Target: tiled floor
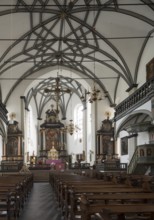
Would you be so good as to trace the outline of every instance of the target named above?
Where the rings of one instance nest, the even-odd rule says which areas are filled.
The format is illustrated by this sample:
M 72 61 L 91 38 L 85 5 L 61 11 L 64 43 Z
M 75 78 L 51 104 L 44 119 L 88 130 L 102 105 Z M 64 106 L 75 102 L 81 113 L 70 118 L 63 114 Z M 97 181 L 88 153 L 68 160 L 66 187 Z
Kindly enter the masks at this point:
M 59 220 L 63 219 L 61 215 L 60 209 L 58 208 L 58 204 L 56 200 L 56 198 L 52 189 L 49 183 L 34 183 L 34 185 L 31 193 L 18 220 Z

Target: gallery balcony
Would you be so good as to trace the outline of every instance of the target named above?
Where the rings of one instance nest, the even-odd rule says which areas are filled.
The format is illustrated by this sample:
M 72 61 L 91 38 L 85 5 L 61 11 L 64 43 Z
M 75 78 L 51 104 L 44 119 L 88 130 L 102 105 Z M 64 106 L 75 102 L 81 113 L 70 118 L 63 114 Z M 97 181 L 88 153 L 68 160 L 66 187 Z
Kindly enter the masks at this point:
M 132 94 L 127 98 L 120 103 L 120 104 L 115 107 L 115 119 L 116 121 L 123 117 L 127 114 L 131 112 L 132 111 L 145 103 L 150 100 L 154 95 L 154 78 L 148 81 L 139 88 Z

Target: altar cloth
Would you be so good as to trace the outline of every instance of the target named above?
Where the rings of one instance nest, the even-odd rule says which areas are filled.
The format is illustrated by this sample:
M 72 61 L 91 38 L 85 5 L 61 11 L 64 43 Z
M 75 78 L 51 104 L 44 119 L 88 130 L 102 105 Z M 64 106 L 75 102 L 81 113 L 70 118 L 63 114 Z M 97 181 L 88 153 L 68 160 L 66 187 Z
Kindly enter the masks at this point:
M 65 163 L 61 161 L 61 159 L 56 160 L 50 159 L 46 159 L 46 164 L 50 164 L 52 168 L 52 165 L 54 169 L 57 170 L 64 170 L 65 168 Z

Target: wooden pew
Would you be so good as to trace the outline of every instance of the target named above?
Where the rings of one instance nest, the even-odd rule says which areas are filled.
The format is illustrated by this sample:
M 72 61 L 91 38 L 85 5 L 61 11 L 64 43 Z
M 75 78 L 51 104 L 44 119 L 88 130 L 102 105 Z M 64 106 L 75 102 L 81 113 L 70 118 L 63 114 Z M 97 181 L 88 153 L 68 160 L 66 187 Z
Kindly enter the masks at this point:
M 132 212 L 129 213 L 124 216 L 121 215 L 121 218 L 124 218 L 126 220 L 150 220 L 152 219 L 151 215 L 148 214 L 150 213 L 138 213 L 140 214 L 134 213 L 133 212 L 131 213 Z M 96 213 L 94 216 L 94 219 L 97 220 L 113 220 L 112 215 L 110 212 L 110 210 L 103 209 L 100 213 Z M 120 219 L 120 214 L 119 217 Z
M 107 180 L 90 179 L 90 181 L 89 182 L 89 178 L 76 175 L 71 175 L 67 174 L 59 177 L 59 175 L 57 179 L 55 177 L 56 186 L 53 188 L 55 189 L 59 204 L 60 207 L 62 207 L 62 211 L 64 207 L 65 209 L 65 213 L 67 209 L 67 202 L 66 202 L 68 197 L 66 197 L 66 192 L 65 194 L 66 188 L 68 188 L 74 186 L 74 187 L 82 184 L 83 188 L 85 185 L 85 187 L 94 185 L 94 189 L 95 188 L 98 186 L 102 186 L 102 185 L 111 187 L 114 185 L 118 185 L 114 187 L 129 187 L 130 185 L 131 184 L 127 182 L 126 184 L 117 184 L 116 180 L 115 178 Z
M 3 196 L 1 195 L 5 196 L 3 195 L 7 196 L 9 194 L 11 195 L 9 199 L 10 199 L 12 205 L 13 202 L 14 204 L 14 216 L 18 216 L 20 211 L 21 205 L 20 188 L 19 190 L 18 186 L 14 185 L 15 186 L 0 186 L 0 195 Z
M 68 194 L 70 202 L 70 209 L 66 209 L 65 218 L 66 220 L 69 214 L 70 215 L 72 220 L 75 218 L 75 214 L 80 214 L 80 212 L 78 212 L 77 207 L 79 199 L 79 197 L 83 194 L 89 195 L 90 194 L 106 194 L 110 193 L 118 195 L 120 193 L 132 193 L 137 194 L 135 193 L 152 192 L 148 190 L 150 189 L 137 188 L 131 187 L 127 187 L 123 188 L 119 187 L 115 186 L 117 187 L 99 187 L 95 186 L 95 188 L 93 187 L 86 187 L 78 186 L 80 187 L 73 188 L 68 190 L 67 194 Z M 68 208 L 68 205 L 67 206 Z
M 154 216 L 154 211 L 150 208 L 153 204 L 154 200 L 154 193 L 124 193 L 112 194 L 108 193 L 110 194 L 97 195 L 93 194 L 94 195 L 81 195 L 80 199 L 81 205 L 80 203 L 81 211 L 81 219 L 87 220 L 90 219 L 90 216 L 95 214 L 96 213 L 102 213 L 101 210 L 109 210 L 111 211 L 107 214 L 106 212 L 100 215 L 104 216 L 105 220 L 110 219 L 110 214 L 115 214 L 119 215 L 119 220 L 125 219 L 124 217 L 124 213 L 148 213 L 150 209 L 150 213 L 152 213 L 153 218 Z M 142 206 L 143 206 L 145 205 L 146 209 L 142 209 Z M 123 207 L 125 208 L 123 210 L 122 206 Z M 129 207 L 127 210 L 127 206 Z M 147 206 L 149 205 L 150 207 Z M 134 208 L 131 207 L 136 207 Z
M 15 201 L 12 201 L 12 192 L 2 193 L 0 191 L 0 220 L 3 219 L 5 219 L 10 220 L 13 215 L 14 219 L 16 216 L 16 205 Z
M 9 177 L 3 177 L 5 178 L 0 178 L 0 191 L 6 191 L 8 190 L 13 192 L 14 193 L 14 199 L 13 196 L 12 194 L 12 200 L 15 199 L 18 204 L 18 209 L 23 208 L 24 204 L 25 201 L 28 195 L 27 194 L 27 190 L 28 186 L 27 181 L 24 181 L 26 180 L 22 178 L 24 177 L 16 178 L 13 179 Z
M 54 181 L 54 187 L 56 190 L 56 192 L 59 197 L 59 199 L 58 199 L 61 204 L 62 210 L 64 207 L 65 213 L 65 219 L 69 219 L 68 218 L 69 213 L 72 219 L 74 220 L 74 217 L 76 213 L 80 214 L 82 213 L 77 211 L 78 200 L 81 195 L 85 193 L 90 194 L 99 195 L 100 193 L 105 195 L 109 192 L 112 192 L 112 194 L 118 193 L 127 193 L 127 194 L 131 192 L 137 194 L 135 193 L 151 192 L 150 188 L 149 183 L 152 178 L 147 178 L 142 175 L 135 177 L 135 175 L 132 179 L 129 175 L 127 178 L 127 175 L 122 173 L 114 174 L 116 173 L 102 174 L 101 180 L 97 180 L 96 178 L 90 178 L 89 176 L 83 175 L 75 175 L 71 173 L 67 172 L 68 173 L 58 173 L 58 176 L 56 173 L 52 174 L 52 185 Z M 142 188 L 136 187 L 131 187 L 132 182 L 131 181 L 135 179 L 139 178 L 140 183 L 140 187 L 142 184 Z M 119 186 L 112 187 L 112 184 L 117 185 L 119 185 Z M 101 188 L 99 185 L 103 185 L 104 182 L 104 187 Z M 121 184 L 118 183 L 125 183 L 120 185 Z M 96 181 L 100 181 L 99 183 Z
M 136 203 L 141 201 L 146 203 L 150 202 L 149 201 L 154 203 L 154 192 L 146 192 L 144 193 L 118 193 L 110 194 L 111 193 L 105 194 L 90 194 L 92 195 L 82 194 L 81 197 L 85 200 L 87 200 L 91 204 L 97 202 L 103 202 L 104 204 L 108 204 L 113 202 L 113 200 L 117 202 L 115 203 L 120 203 L 122 204 L 130 202 L 132 203 Z
M 33 184 L 33 177 L 30 175 L 6 175 L 4 176 L 0 176 L 0 195 L 7 196 L 9 192 L 11 195 L 10 199 L 11 201 L 10 205 L 14 204 L 14 217 L 19 216 L 19 214 L 22 207 L 23 209 L 24 203 L 28 195 L 28 193 L 31 189 Z M 2 208 L 7 207 L 6 202 L 7 201 L 3 201 L 1 202 L 3 206 Z M 13 206 L 10 206 L 10 207 L 11 208 Z M 5 202 L 5 207 L 4 205 Z
M 147 204 L 143 203 L 137 204 L 107 204 L 109 205 L 103 204 L 93 204 L 89 205 L 85 203 L 82 200 L 81 205 L 81 219 L 88 220 L 90 220 L 93 214 L 101 212 L 103 210 L 108 210 L 109 214 L 105 213 L 104 217 L 102 214 L 103 219 L 106 220 L 110 220 L 110 215 L 112 214 L 116 214 L 118 218 L 118 220 L 125 220 L 125 215 L 126 213 L 133 214 L 146 214 L 144 213 L 149 214 L 150 212 L 150 219 L 153 220 L 154 220 L 154 211 L 153 204 Z
M 62 174 L 57 173 L 57 174 L 52 172 L 51 174 L 50 172 L 50 182 L 53 187 L 58 199 L 59 205 L 61 206 L 63 190 L 63 185 L 72 185 L 77 183 L 81 183 L 82 181 L 82 185 L 87 183 L 88 182 L 89 184 L 96 183 L 99 185 L 103 183 L 104 185 L 105 183 L 109 185 L 117 182 L 116 178 L 109 175 L 107 179 L 106 177 L 104 180 L 93 179 L 95 178 L 89 180 L 89 178 L 84 176 L 75 175 L 71 173 L 60 173 Z M 127 181 L 126 185 L 131 185 L 131 183 Z M 122 184 L 121 187 L 123 187 Z
M 1 186 L 3 184 L 9 185 L 7 184 L 13 184 L 20 185 L 22 189 L 25 200 L 26 200 L 27 196 L 28 198 L 28 193 L 30 192 L 33 185 L 33 175 L 27 174 L 29 175 L 22 175 L 16 174 L 18 175 L 11 175 L 13 174 L 9 175 L 0 176 L 0 182 Z
M 69 196 L 69 190 L 75 187 L 80 187 L 82 184 L 82 188 L 84 189 L 87 189 L 87 187 L 90 187 L 91 189 L 92 190 L 97 188 L 108 187 L 108 188 L 113 187 L 117 188 L 126 187 L 130 187 L 128 184 L 128 186 L 125 184 L 117 184 L 113 182 L 106 181 L 100 180 L 95 180 L 89 181 L 87 180 L 81 181 L 77 180 L 79 181 L 74 181 L 62 182 L 61 187 L 61 189 L 59 195 L 59 206 L 62 207 L 62 211 L 64 208 L 66 217 L 68 212 L 68 208 L 70 205 L 70 200 L 71 200 Z

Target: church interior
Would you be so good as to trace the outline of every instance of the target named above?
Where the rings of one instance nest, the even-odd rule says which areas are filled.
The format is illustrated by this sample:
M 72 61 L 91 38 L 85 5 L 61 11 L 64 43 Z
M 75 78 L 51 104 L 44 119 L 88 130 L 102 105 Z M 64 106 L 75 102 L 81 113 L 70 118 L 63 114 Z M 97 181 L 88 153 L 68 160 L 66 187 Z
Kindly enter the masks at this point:
M 29 204 L 38 203 L 37 209 L 43 203 L 35 201 L 44 189 L 50 194 L 50 188 L 55 193 L 57 204 L 57 212 L 50 210 L 54 220 L 66 219 L 99 220 L 123 220 L 154 219 L 154 211 L 152 207 L 154 200 L 154 100 L 154 0 L 37 0 L 0 0 L 0 7 L 0 97 L 0 220 L 8 220 L 17 219 L 21 220 L 34 219 L 37 211 L 33 211 L 32 217 L 23 210 L 29 210 Z M 13 193 L 16 183 L 22 182 L 23 191 L 16 201 L 15 196 L 8 196 L 8 190 Z M 37 219 L 49 220 L 49 216 L 42 216 Z M 116 200 L 118 192 L 120 202 Z M 53 197 L 51 206 L 55 206 Z M 38 191 L 36 196 L 33 191 Z M 31 203 L 28 197 L 32 198 Z

